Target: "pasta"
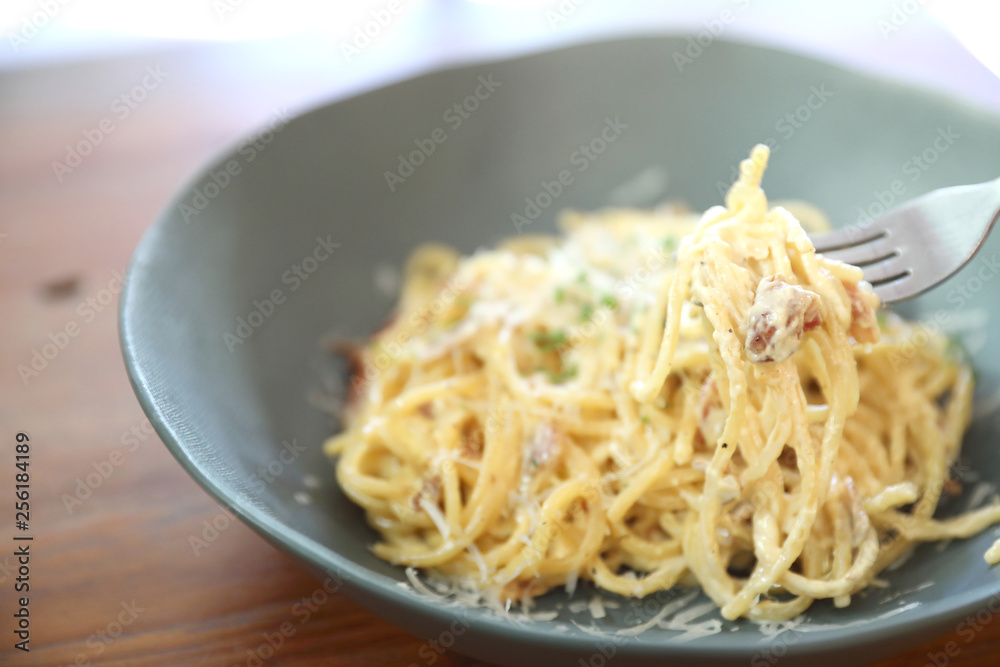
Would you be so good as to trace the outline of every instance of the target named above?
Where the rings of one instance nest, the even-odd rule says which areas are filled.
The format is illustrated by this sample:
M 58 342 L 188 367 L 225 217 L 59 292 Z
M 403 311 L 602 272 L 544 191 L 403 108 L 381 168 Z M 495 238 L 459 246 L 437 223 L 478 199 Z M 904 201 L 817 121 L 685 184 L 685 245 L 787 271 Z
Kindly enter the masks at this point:
M 948 341 L 890 313 L 877 313 L 878 301 L 859 268 L 818 256 L 800 223 L 783 207 L 770 208 L 760 185 L 769 150 L 756 146 L 724 202 L 697 217 L 674 208 L 563 214 L 564 238 L 522 236 L 464 259 L 446 246 L 422 246 L 409 261 L 397 315 L 357 353 L 353 401 L 346 411 L 345 430 L 325 443 L 341 486 L 381 536 L 373 551 L 392 563 L 436 571 L 455 586 L 498 602 L 527 601 L 557 586 L 573 590 L 581 579 L 623 596 L 642 596 L 677 585 L 700 586 L 728 619 L 782 620 L 798 615 L 820 598 L 842 607 L 918 542 L 968 537 L 1000 520 L 1000 503 L 943 521 L 932 518 L 943 494 L 955 491 L 950 471 L 970 419 L 973 378 L 967 363 L 948 348 Z

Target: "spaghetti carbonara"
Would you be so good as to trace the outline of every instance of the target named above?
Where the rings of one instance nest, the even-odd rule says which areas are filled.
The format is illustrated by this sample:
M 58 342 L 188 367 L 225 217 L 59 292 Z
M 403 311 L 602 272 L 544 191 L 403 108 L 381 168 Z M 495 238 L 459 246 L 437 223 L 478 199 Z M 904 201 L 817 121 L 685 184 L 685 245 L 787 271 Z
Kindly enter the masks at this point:
M 932 518 L 942 494 L 955 491 L 949 472 L 969 421 L 973 381 L 970 368 L 948 350 L 947 341 L 893 315 L 877 313 L 878 301 L 859 268 L 818 256 L 800 223 L 785 207 L 769 208 L 760 184 L 769 151 L 757 145 L 725 200 L 698 218 L 675 209 L 564 214 L 562 238 L 522 237 L 464 258 L 445 246 L 422 246 L 409 261 L 398 311 L 392 322 L 357 352 L 353 400 L 347 411 L 345 431 L 326 442 L 341 486 L 381 536 L 374 553 L 391 562 L 427 570 L 496 602 L 527 601 L 557 586 L 573 590 L 581 578 L 623 596 L 642 596 L 678 585 L 699 585 L 729 619 L 780 620 L 798 615 L 816 599 L 831 598 L 838 608 L 921 541 L 967 537 L 1000 520 L 1000 505 L 991 505 L 945 521 Z

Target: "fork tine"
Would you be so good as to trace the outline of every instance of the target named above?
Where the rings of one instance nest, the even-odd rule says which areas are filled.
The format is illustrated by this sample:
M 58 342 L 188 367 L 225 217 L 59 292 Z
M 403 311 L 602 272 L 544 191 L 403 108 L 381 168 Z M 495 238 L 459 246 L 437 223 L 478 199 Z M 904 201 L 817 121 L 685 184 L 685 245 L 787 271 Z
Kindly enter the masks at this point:
M 817 253 L 822 253 L 834 249 L 842 247 L 851 243 L 847 234 L 848 228 L 839 228 L 818 234 L 809 234 L 810 238 Z
M 873 290 L 879 298 L 883 305 L 887 305 L 913 296 L 920 291 L 920 286 L 915 284 L 913 273 L 907 273 L 901 277 L 892 281 L 884 282 L 874 287 Z
M 864 267 L 864 279 L 876 287 L 883 283 L 890 282 L 908 275 L 912 273 L 912 269 L 906 265 L 903 254 L 896 254 L 881 262 Z
M 821 234 L 809 235 L 817 253 L 829 253 L 849 248 L 875 240 L 884 233 L 884 227 L 873 224 L 867 227 L 851 226 L 838 228 Z
M 822 253 L 825 257 L 862 267 L 891 257 L 899 252 L 889 237 L 889 232 L 883 230 L 878 235 L 871 239 L 852 246 L 827 251 Z
M 827 257 L 862 267 L 865 280 L 872 284 L 884 304 L 913 297 L 933 287 L 958 271 L 976 254 L 1000 216 L 1000 179 L 977 184 L 957 186 L 935 190 L 894 208 L 864 227 L 858 226 L 844 228 L 812 238 L 816 251 Z

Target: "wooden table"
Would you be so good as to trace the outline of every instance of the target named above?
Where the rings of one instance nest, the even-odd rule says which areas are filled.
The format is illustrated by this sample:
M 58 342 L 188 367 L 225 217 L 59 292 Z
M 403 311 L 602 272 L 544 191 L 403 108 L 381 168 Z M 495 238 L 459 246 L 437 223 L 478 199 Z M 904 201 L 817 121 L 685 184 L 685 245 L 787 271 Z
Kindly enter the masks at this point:
M 297 76 L 251 65 L 237 47 L 202 46 L 81 64 L 0 73 L 0 379 L 0 439 L 4 444 L 0 488 L 4 501 L 0 554 L 0 665 L 256 665 L 251 655 L 289 619 L 293 604 L 317 591 L 318 582 L 242 524 L 234 523 L 195 558 L 188 540 L 219 514 L 219 506 L 188 477 L 149 428 L 128 382 L 118 345 L 116 317 L 118 278 L 141 235 L 166 200 L 202 161 L 286 105 L 295 105 L 329 90 L 329 80 L 308 70 Z M 422 641 L 397 629 L 343 597 L 333 595 L 265 662 L 271 665 L 427 665 Z M 31 652 L 12 650 L 13 577 L 11 495 L 15 433 L 25 431 L 31 438 L 30 594 Z M 988 623 L 969 645 L 957 635 L 933 641 L 878 665 L 932 665 L 931 654 L 944 656 L 949 640 L 961 650 L 949 665 L 993 667 L 1000 651 L 1000 623 Z M 18 366 L 30 367 L 34 350 L 52 356 L 35 375 L 20 376 Z M 450 653 L 434 661 L 439 666 L 475 664 Z M 82 143 L 79 165 L 67 163 L 67 147 Z

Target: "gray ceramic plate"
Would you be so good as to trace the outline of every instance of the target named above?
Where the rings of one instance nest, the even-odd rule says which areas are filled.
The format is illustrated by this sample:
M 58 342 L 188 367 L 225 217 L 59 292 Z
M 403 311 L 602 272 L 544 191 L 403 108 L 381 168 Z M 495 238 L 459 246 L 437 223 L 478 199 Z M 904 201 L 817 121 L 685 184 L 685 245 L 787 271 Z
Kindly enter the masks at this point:
M 818 602 L 799 625 L 771 638 L 751 623 L 724 623 L 722 633 L 701 638 L 657 627 L 634 639 L 614 635 L 615 629 L 643 621 L 677 598 L 677 592 L 639 601 L 604 597 L 617 605 L 600 621 L 568 609 L 564 592 L 543 597 L 539 610 L 562 609 L 555 620 L 506 619 L 483 609 L 455 609 L 404 587 L 404 571 L 377 560 L 367 548 L 375 539 L 360 513 L 339 491 L 319 445 L 337 426 L 308 399 L 324 391 L 324 377 L 343 378 L 344 370 L 326 356 L 319 343 L 329 332 L 358 338 L 373 331 L 388 314 L 394 298 L 378 286 L 419 242 L 441 239 L 468 251 L 515 233 L 512 215 L 541 213 L 526 229 L 551 231 L 555 212 L 564 207 L 594 208 L 608 203 L 648 205 L 664 198 L 681 198 L 697 209 L 718 203 L 735 165 L 757 141 L 769 142 L 774 152 L 765 183 L 772 197 L 809 199 L 845 225 L 898 192 L 908 197 L 939 186 L 994 179 L 1000 171 L 1000 122 L 996 117 L 931 94 L 768 49 L 716 42 L 679 72 L 673 56 L 688 44 L 685 39 L 658 37 L 600 43 L 438 72 L 314 109 L 278 130 L 262 152 L 234 149 L 191 182 L 153 225 L 134 254 L 121 311 L 122 344 L 134 390 L 163 440 L 194 479 L 253 528 L 363 605 L 413 633 L 492 662 L 514 665 L 600 664 L 662 664 L 667 657 L 684 664 L 855 664 L 893 653 L 955 627 L 966 615 L 999 605 L 1000 570 L 986 568 L 981 557 L 994 535 L 922 549 L 903 567 L 887 575 L 892 587 L 856 598 L 846 610 Z M 996 412 L 1000 355 L 989 353 L 987 341 L 996 339 L 1000 283 L 993 281 L 1000 236 L 996 234 L 972 266 L 909 308 L 959 329 L 976 355 L 980 412 L 966 440 L 964 475 L 1000 480 Z M 565 169 L 574 179 L 552 202 L 540 194 Z M 942 513 L 956 512 L 968 504 L 972 482 Z M 219 175 L 228 165 L 240 173 L 227 179 Z

